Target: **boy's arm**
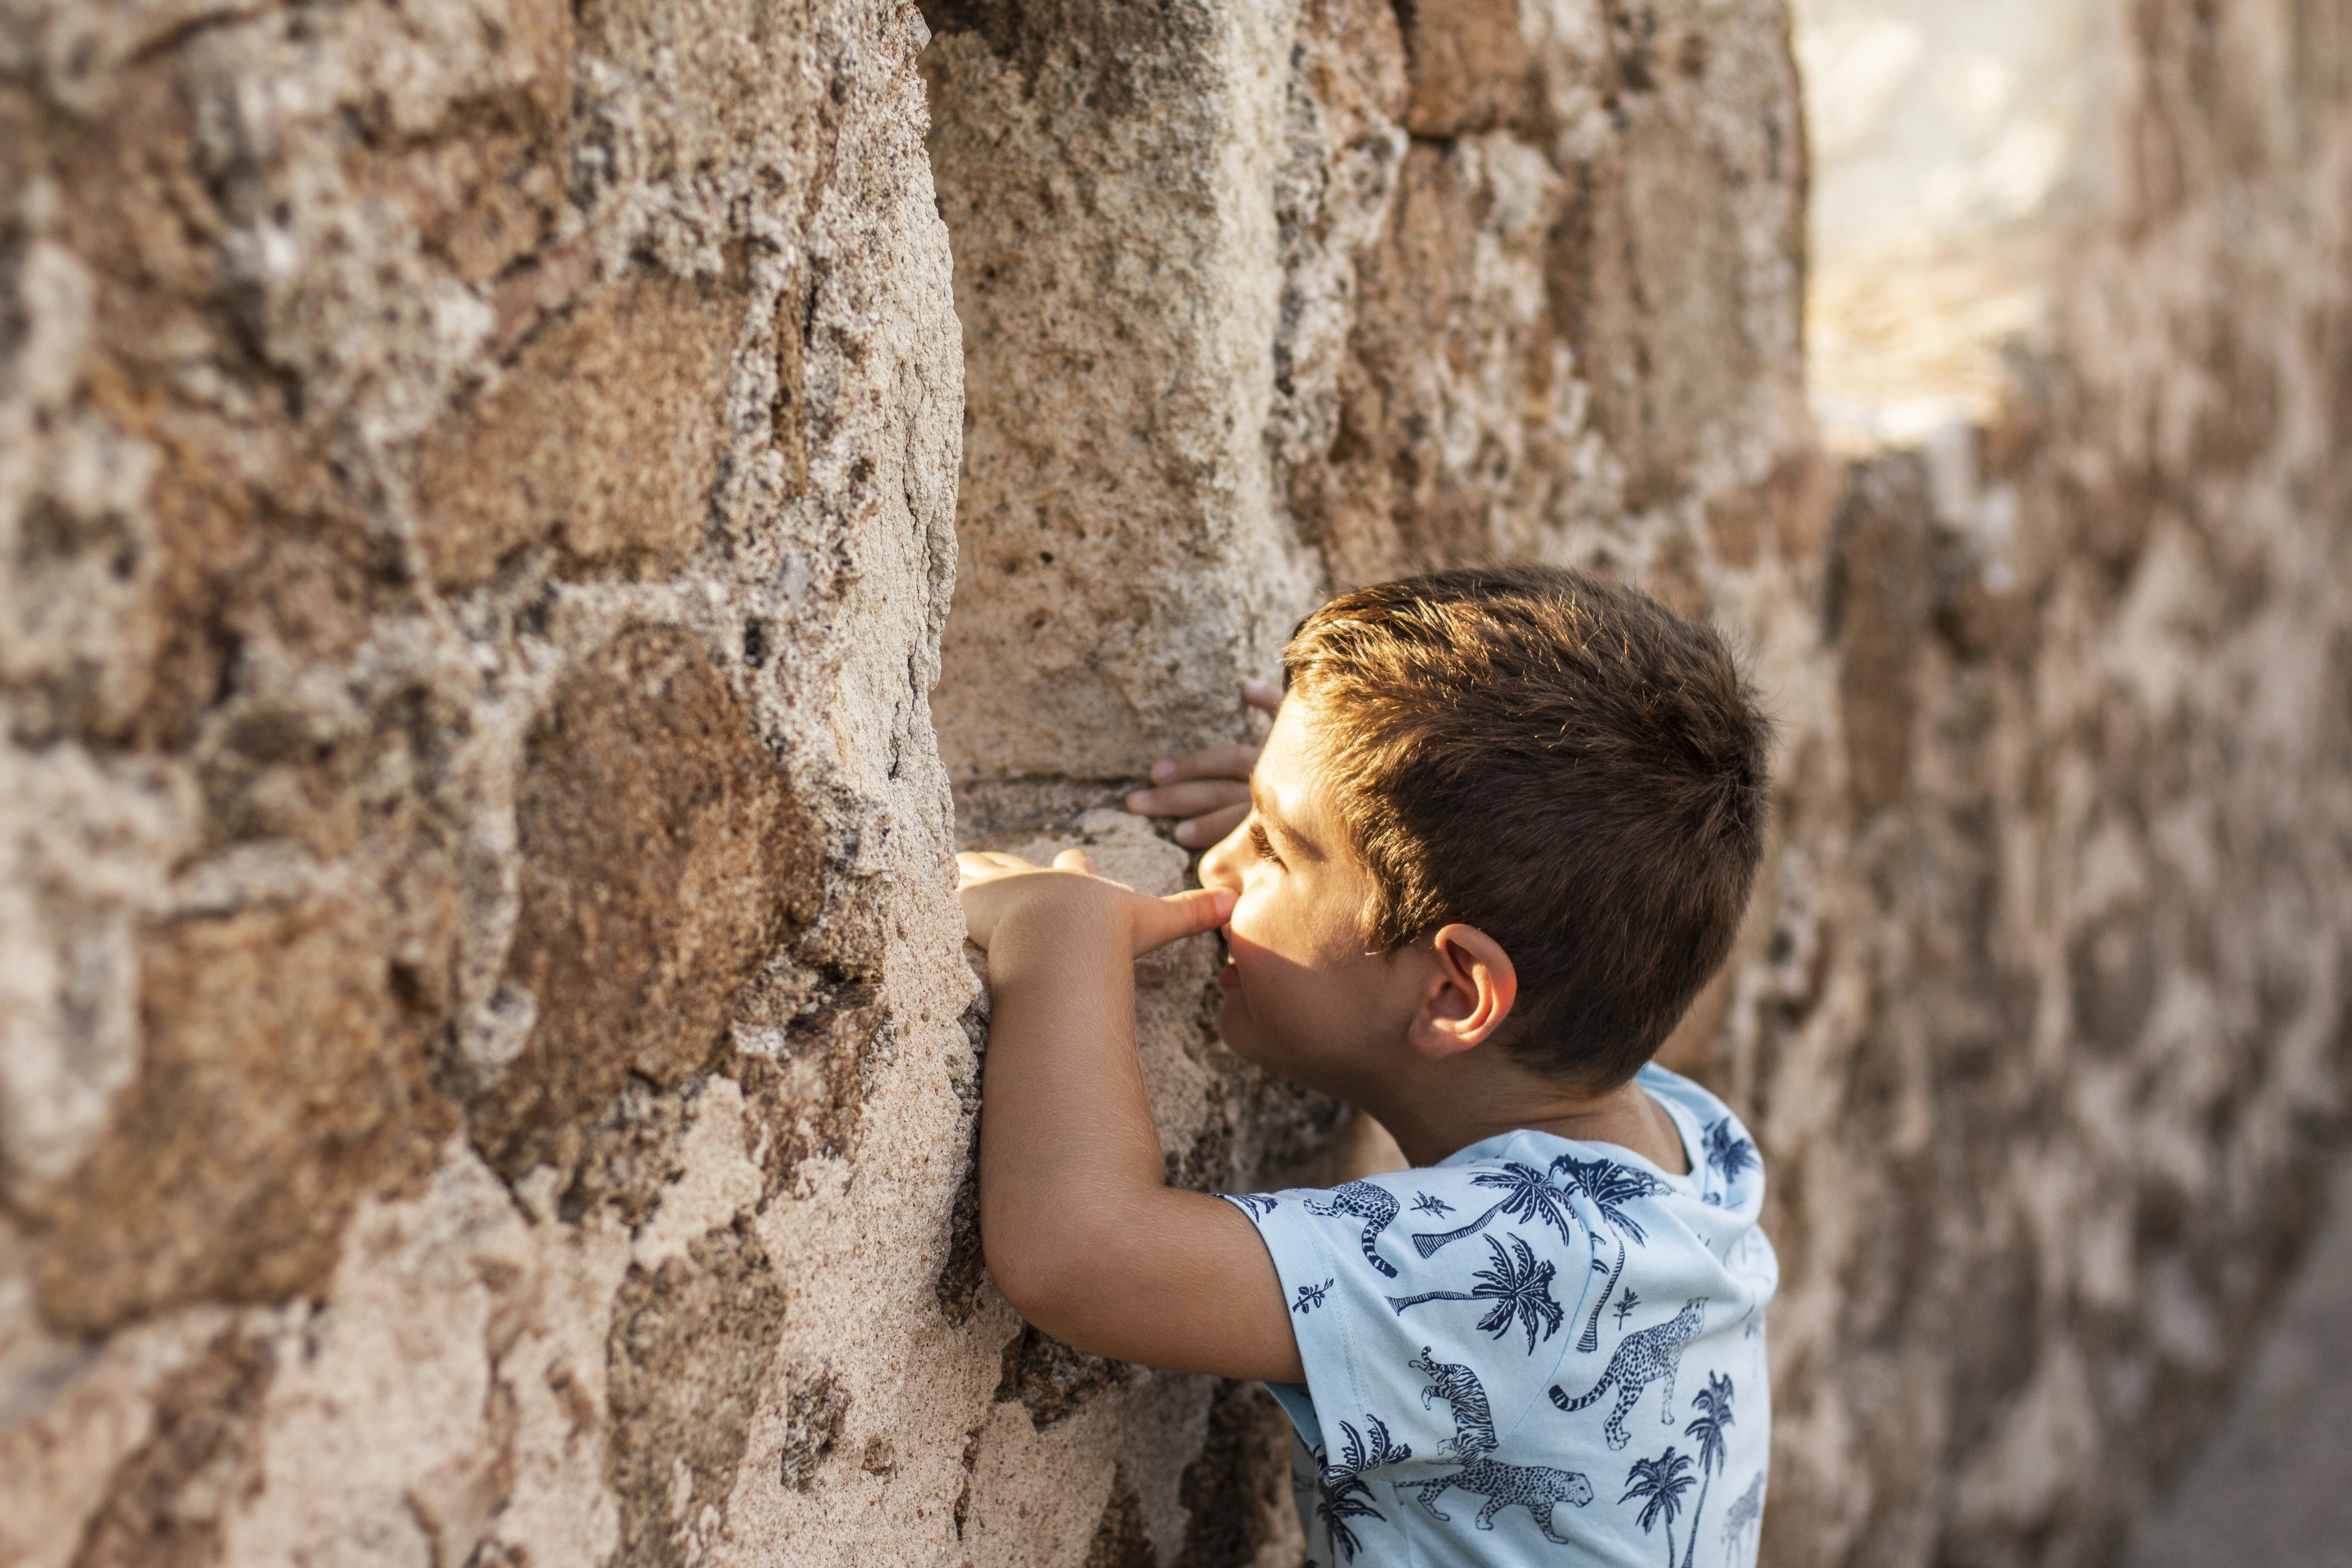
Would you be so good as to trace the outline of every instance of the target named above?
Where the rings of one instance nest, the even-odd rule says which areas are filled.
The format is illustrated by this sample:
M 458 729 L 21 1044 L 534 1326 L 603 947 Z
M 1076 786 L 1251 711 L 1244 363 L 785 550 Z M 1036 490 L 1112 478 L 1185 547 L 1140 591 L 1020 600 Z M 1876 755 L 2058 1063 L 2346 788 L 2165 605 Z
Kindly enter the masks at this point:
M 1111 1358 L 1225 1376 L 1297 1382 L 1305 1376 L 1279 1279 L 1255 1226 L 1228 1202 L 1168 1185 L 1133 1037 L 1133 959 L 1140 952 L 1220 924 L 1231 908 L 1231 894 L 1200 890 L 1156 900 L 1090 875 L 1083 854 L 1066 851 L 1048 872 L 998 854 L 961 856 L 968 928 L 989 953 L 992 1019 L 983 1080 L 980 1157 L 982 1234 L 987 1262 L 998 1287 L 1025 1320 L 1069 1345 Z

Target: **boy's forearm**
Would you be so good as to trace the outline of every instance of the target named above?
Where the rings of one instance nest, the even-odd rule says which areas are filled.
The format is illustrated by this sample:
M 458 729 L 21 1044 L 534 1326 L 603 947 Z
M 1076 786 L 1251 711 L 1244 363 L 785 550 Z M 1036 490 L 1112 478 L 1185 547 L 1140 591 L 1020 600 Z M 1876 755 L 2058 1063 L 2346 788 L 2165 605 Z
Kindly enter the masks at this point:
M 967 913 L 990 954 L 992 1008 L 981 1121 L 981 1226 L 987 1263 L 999 1289 L 1031 1324 L 1076 1348 L 1120 1360 L 1225 1376 L 1296 1379 L 1303 1375 L 1281 1282 L 1254 1225 L 1235 1207 L 1210 1195 L 1170 1187 L 1134 1043 L 1133 956 L 1229 912 L 1231 901 L 1205 893 L 1153 900 L 1112 885 L 1071 880 L 995 900 L 967 892 Z
M 980 1152 L 983 1243 L 1000 1288 L 1024 1309 L 1039 1294 L 1068 1299 L 1072 1266 L 1084 1267 L 1091 1236 L 1121 1226 L 1165 1188 L 1165 1170 L 1134 1045 L 1131 938 L 1109 921 L 1079 918 L 1001 931 L 991 951 L 992 1024 L 984 1076 Z

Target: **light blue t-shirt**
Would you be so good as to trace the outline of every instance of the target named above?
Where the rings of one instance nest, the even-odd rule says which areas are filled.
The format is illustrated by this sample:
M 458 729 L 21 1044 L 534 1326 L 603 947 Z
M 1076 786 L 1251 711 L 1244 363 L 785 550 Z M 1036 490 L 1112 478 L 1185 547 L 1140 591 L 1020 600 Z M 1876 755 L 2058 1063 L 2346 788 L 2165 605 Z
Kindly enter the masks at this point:
M 1757 1223 L 1764 1184 L 1756 1147 L 1726 1106 L 1696 1085 L 1653 1065 L 1638 1079 L 1678 1128 L 1692 1172 L 1672 1175 L 1624 1148 L 1520 1130 L 1469 1145 L 1439 1163 L 1323 1189 L 1229 1196 L 1259 1227 L 1289 1300 L 1307 1382 L 1271 1385 L 1297 1426 L 1293 1480 L 1312 1568 L 1463 1568 L 1547 1564 L 1746 1568 L 1755 1561 L 1770 1431 L 1762 1312 L 1778 1283 L 1777 1258 Z

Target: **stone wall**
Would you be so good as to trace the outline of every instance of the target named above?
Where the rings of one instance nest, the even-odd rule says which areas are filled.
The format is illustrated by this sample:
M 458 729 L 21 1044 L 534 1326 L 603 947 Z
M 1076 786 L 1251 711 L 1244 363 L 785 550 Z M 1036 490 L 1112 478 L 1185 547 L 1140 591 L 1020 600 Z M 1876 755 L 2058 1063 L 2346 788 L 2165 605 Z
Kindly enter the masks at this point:
M 917 16 L 886 4 L 525 0 L 319 6 L 196 4 L 12 5 L 0 27 L 0 1563 L 679 1563 L 797 1542 L 886 1561 L 952 1542 L 972 1489 L 962 1430 L 990 1408 L 999 1348 L 958 1336 L 935 1295 L 964 1164 L 975 1058 L 946 854 L 950 810 L 926 702 L 950 587 L 961 394 L 946 236 L 931 203 Z
M 2091 1563 L 2227 1375 L 2297 1227 L 2346 1068 L 2347 689 L 2346 174 L 2352 172 L 2352 5 L 2103 0 L 2102 213 L 2055 289 L 2064 308 L 1988 430 L 1843 471 L 1818 453 L 1802 396 L 1804 142 L 1784 12 L 1776 0 L 1133 3 L 444 0 L 323 5 L 18 2 L 0 35 L 0 1563 L 884 1563 L 1214 1565 L 1293 1562 L 1280 1418 L 1250 1389 L 1087 1359 L 1022 1328 L 979 1268 L 967 1166 L 985 1011 L 959 949 L 948 849 L 1079 840 L 1139 886 L 1176 887 L 1184 855 L 1111 806 L 1150 756 L 1248 733 L 1234 682 L 1266 672 L 1292 617 L 1328 590 L 1438 562 L 1521 555 L 1604 565 L 1738 635 L 1781 722 L 1780 812 L 1741 954 L 1668 1049 L 1748 1112 L 1772 1160 L 1778 1452 L 1766 1551 L 1777 1563 Z M 1141 1041 L 1173 1178 L 1208 1187 L 1318 1178 L 1379 1157 L 1369 1130 L 1244 1068 L 1205 1028 L 1206 954 L 1171 952 L 1143 973 Z

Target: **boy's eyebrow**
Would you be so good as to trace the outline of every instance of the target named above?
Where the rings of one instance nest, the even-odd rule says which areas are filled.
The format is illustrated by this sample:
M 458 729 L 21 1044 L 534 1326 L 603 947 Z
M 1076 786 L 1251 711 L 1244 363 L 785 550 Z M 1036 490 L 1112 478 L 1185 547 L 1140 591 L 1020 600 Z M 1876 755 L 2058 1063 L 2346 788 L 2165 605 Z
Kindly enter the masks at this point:
M 1316 859 L 1322 858 L 1321 852 L 1314 841 L 1287 823 L 1274 808 L 1269 796 L 1262 788 L 1254 773 L 1248 782 L 1253 809 L 1263 826 L 1287 841 L 1300 855 Z

